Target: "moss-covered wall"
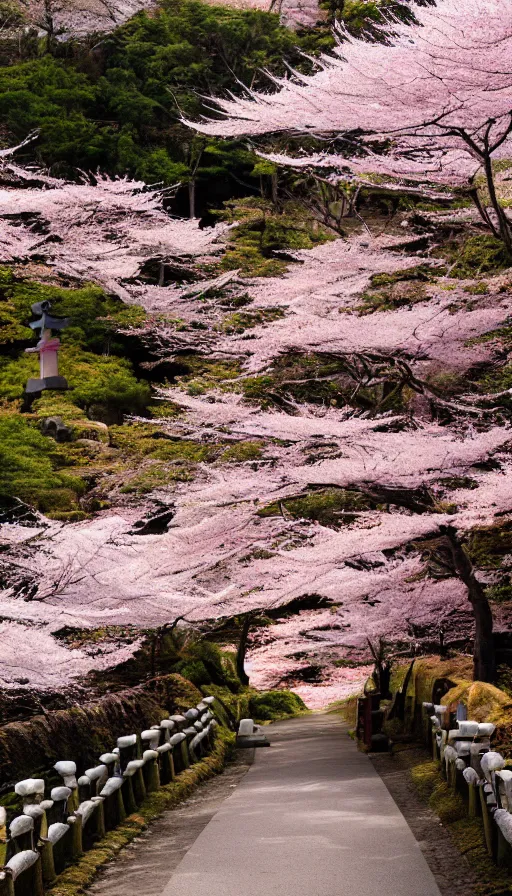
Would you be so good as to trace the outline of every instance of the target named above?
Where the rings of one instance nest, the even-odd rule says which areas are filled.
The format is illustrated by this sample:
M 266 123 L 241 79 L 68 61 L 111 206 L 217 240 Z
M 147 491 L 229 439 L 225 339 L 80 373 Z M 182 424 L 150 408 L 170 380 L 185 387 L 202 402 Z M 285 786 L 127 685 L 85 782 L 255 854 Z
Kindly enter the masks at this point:
M 79 770 L 96 765 L 100 754 L 111 750 L 119 736 L 139 731 L 157 723 L 168 714 L 197 704 L 201 699 L 201 692 L 179 675 L 168 675 L 140 687 L 108 695 L 98 700 L 66 709 L 35 716 L 26 722 L 14 722 L 0 727 L 0 794 L 12 791 L 13 783 L 23 778 L 37 776 L 52 778 L 51 769 L 56 761 L 64 759 L 76 761 Z

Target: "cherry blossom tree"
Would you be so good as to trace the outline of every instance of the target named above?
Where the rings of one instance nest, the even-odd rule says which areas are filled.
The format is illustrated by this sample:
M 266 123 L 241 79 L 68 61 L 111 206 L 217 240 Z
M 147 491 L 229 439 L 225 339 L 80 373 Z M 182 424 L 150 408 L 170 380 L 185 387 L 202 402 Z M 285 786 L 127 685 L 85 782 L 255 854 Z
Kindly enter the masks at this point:
M 123 296 L 129 297 L 124 281 L 136 278 L 143 263 L 151 257 L 163 262 L 175 256 L 193 258 L 207 251 L 220 250 L 218 242 L 226 230 L 224 225 L 200 229 L 198 221 L 173 218 L 163 209 L 164 192 L 148 188 L 144 183 L 126 178 L 111 178 L 98 174 L 93 178 L 84 177 L 82 183 L 71 183 L 44 175 L 40 172 L 30 172 L 11 164 L 3 167 L 6 175 L 11 175 L 12 182 L 0 190 L 0 254 L 5 261 L 43 259 L 63 274 L 95 281 Z
M 89 670 L 115 664 L 118 655 L 110 642 L 74 650 L 57 636 L 63 626 L 84 629 L 127 625 L 142 634 L 163 629 L 180 616 L 196 627 L 223 617 L 247 618 L 283 607 L 283 615 L 249 639 L 246 668 L 252 683 L 265 687 L 290 682 L 312 706 L 357 689 L 369 670 L 366 664 L 346 670 L 336 662 L 368 663 L 368 641 L 406 642 L 414 653 L 417 631 L 425 629 L 436 647 L 439 625 L 445 624 L 447 642 L 470 643 L 475 627 L 463 570 L 440 581 L 428 573 L 420 544 L 439 537 L 441 525 L 453 526 L 457 536 L 506 518 L 512 506 L 510 431 L 495 395 L 477 389 L 450 399 L 437 390 L 431 374 L 455 372 L 461 380 L 476 367 L 487 369 L 495 360 L 497 334 L 512 310 L 511 298 L 503 277 L 489 278 L 489 293 L 467 294 L 464 283 L 443 276 L 436 261 L 403 255 L 404 236 L 358 234 L 295 253 L 287 273 L 237 284 L 235 272 L 212 272 L 211 257 L 224 231 L 201 231 L 194 222 L 172 220 L 162 207 L 162 195 L 130 181 L 104 179 L 69 185 L 38 172 L 24 173 L 5 162 L 0 202 L 3 256 L 15 262 L 44 258 L 54 269 L 106 284 L 119 294 L 159 312 L 173 310 L 159 329 L 153 319 L 147 332 L 148 344 L 171 361 L 193 345 L 196 360 L 236 359 L 236 374 L 225 381 L 207 379 L 197 389 L 179 379 L 158 394 L 179 409 L 178 415 L 149 422 L 164 439 L 213 448 L 217 457 L 195 463 L 191 475 L 157 485 L 148 497 L 112 491 L 111 508 L 69 526 L 50 519 L 2 525 L 3 561 L 14 558 L 18 579 L 32 583 L 20 590 L 14 582 L 0 593 L 0 618 L 13 646 L 0 653 L 0 678 L 9 688 L 24 680 L 35 688 L 70 685 Z M 375 274 L 388 275 L 430 264 L 432 277 L 414 302 L 361 314 L 361 301 Z M 193 255 L 199 260 L 205 251 L 211 263 L 192 286 L 135 283 L 144 260 Z M 330 522 L 290 508 L 290 502 L 328 490 L 358 494 L 363 502 L 346 514 L 343 505 Z M 314 401 L 294 390 L 315 380 L 314 357 L 339 363 L 331 381 L 347 399 Z M 408 389 L 409 403 L 360 411 L 356 399 L 366 389 L 383 389 L 388 383 Z M 230 332 L 223 325 L 238 303 L 225 307 L 225 289 L 238 288 L 254 320 L 250 332 Z M 169 510 L 170 525 L 158 533 L 135 525 L 154 501 Z M 261 449 L 249 460 L 223 461 L 226 446 L 255 441 Z M 299 677 L 316 662 L 326 668 L 325 689 Z M 116 485 L 126 485 L 153 463 L 141 455 L 134 470 L 124 468 Z M 306 362 L 277 381 L 276 373 L 290 354 Z M 265 395 L 251 398 L 246 386 L 263 381 Z M 124 644 L 123 660 L 137 647 Z M 282 313 L 274 317 L 265 313 L 278 305 Z
M 141 10 L 155 6 L 155 0 L 15 0 L 25 13 L 26 21 L 41 33 L 46 35 L 46 51 L 51 52 L 56 41 L 62 41 L 74 37 L 81 37 L 91 34 L 112 30 Z
M 467 189 L 487 226 L 503 239 L 508 250 L 512 252 L 511 222 L 497 195 L 492 161 L 509 156 L 512 148 L 512 75 L 509 62 L 512 51 L 512 0 L 442 0 L 435 6 L 418 7 L 416 24 L 390 23 L 388 45 L 351 37 L 341 28 L 336 33 L 337 43 L 332 54 L 321 56 L 316 73 L 307 76 L 293 70 L 287 78 L 271 78 L 276 93 L 248 90 L 244 97 L 216 99 L 221 118 L 191 125 L 205 133 L 226 136 L 257 136 L 282 132 L 342 140 L 343 152 L 302 158 L 299 163 L 330 168 L 334 178 L 373 176 L 392 184 L 434 184 Z M 477 176 L 481 172 L 485 179 L 487 196 L 479 195 Z M 269 156 L 282 163 L 286 156 Z

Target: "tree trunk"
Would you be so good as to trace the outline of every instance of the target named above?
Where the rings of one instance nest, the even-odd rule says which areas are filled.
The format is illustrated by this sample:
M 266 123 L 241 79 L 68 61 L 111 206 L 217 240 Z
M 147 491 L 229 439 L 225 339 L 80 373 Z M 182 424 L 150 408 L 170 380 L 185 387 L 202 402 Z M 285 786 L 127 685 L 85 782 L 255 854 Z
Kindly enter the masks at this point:
M 249 685 L 249 678 L 245 671 L 245 659 L 248 643 L 248 637 L 252 621 L 252 614 L 249 613 L 244 615 L 242 623 L 240 637 L 236 659 L 236 667 L 238 676 L 243 685 Z
M 278 175 L 275 171 L 271 176 L 271 196 L 273 204 L 276 205 L 278 204 Z
M 474 650 L 473 655 L 474 669 L 473 676 L 474 680 L 494 683 L 496 679 L 496 664 L 493 633 L 493 623 L 492 612 L 487 598 L 484 589 L 475 577 L 473 566 L 469 557 L 461 544 L 453 527 L 447 526 L 440 529 L 447 538 L 450 548 L 456 573 L 468 589 L 468 598 L 472 606 L 475 620 Z
M 498 199 L 494 182 L 494 176 L 492 166 L 492 161 L 490 156 L 486 156 L 484 162 L 484 167 L 491 204 L 497 216 L 499 232 L 509 254 L 512 256 L 512 238 L 511 225 L 505 212 Z
M 191 178 L 188 183 L 189 205 L 189 218 L 193 220 L 196 216 L 196 201 L 195 191 L 196 187 L 195 178 Z
M 158 633 L 154 632 L 151 639 L 150 658 L 150 677 L 153 678 L 156 676 L 156 648 Z

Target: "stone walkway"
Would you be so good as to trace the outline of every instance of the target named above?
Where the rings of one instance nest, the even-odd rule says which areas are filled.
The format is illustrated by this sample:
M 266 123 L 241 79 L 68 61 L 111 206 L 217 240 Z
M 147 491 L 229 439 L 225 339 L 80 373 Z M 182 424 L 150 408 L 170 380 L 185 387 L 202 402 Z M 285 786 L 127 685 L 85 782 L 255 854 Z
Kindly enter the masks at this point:
M 439 891 L 420 848 L 406 822 L 368 758 L 357 750 L 335 715 L 314 715 L 273 725 L 269 730 L 272 748 L 257 751 L 254 764 L 213 815 L 161 887 L 162 876 L 160 868 L 158 896 L 302 896 L 439 896 Z M 137 852 L 137 886 L 133 896 L 146 896 L 155 893 L 151 852 L 156 848 L 165 857 L 165 835 L 155 832 L 147 851 L 142 847 Z M 132 896 L 126 877 L 118 862 L 103 881 L 92 891 L 98 894 Z M 173 813 L 167 813 L 166 827 L 171 831 Z

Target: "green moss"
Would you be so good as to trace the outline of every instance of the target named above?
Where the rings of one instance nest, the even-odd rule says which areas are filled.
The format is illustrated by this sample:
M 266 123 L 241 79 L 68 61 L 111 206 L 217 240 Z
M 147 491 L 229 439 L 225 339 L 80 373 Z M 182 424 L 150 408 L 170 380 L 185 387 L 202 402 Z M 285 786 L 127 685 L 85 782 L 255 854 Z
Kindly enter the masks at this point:
M 231 446 L 224 451 L 220 458 L 220 462 L 235 463 L 240 463 L 260 459 L 264 443 L 247 441 L 237 443 Z
M 171 462 L 176 461 L 195 463 L 210 461 L 215 459 L 219 450 L 217 446 L 212 446 L 189 440 L 176 440 L 158 439 L 154 442 L 150 455 L 153 459 Z
M 426 300 L 427 294 L 424 284 L 413 283 L 409 284 L 400 283 L 399 288 L 396 286 L 387 290 L 366 291 L 361 296 L 362 302 L 355 306 L 355 310 L 361 315 L 388 311 L 403 307 L 409 307 L 415 304 Z
M 171 708 L 171 712 L 182 712 L 189 708 L 198 704 L 201 700 L 202 695 L 200 690 L 191 682 L 178 673 L 172 673 L 172 674 L 161 676 L 156 679 L 152 685 L 155 694 L 155 698 L 161 704 Z M 209 683 L 208 688 L 208 694 L 211 686 Z M 217 714 L 216 707 L 214 712 Z
M 223 709 L 223 718 L 228 722 L 230 726 L 243 718 L 249 717 L 249 712 L 250 690 L 246 688 L 241 688 L 235 693 L 225 686 L 210 684 L 202 690 L 215 696 L 219 702 L 221 709 Z M 220 719 L 219 708 L 216 703 L 216 714 Z
M 119 490 L 121 494 L 133 494 L 142 495 L 147 494 L 158 488 L 169 486 L 176 482 L 183 482 L 192 481 L 193 475 L 192 470 L 181 467 L 166 466 L 156 463 L 154 463 L 146 469 L 129 479 Z
M 337 529 L 344 525 L 353 524 L 359 513 L 369 510 L 378 510 L 390 512 L 393 507 L 405 507 L 412 512 L 422 512 L 428 507 L 439 513 L 452 512 L 453 506 L 440 502 L 434 503 L 423 493 L 419 494 L 413 490 L 395 494 L 383 491 L 380 498 L 378 487 L 374 493 L 332 486 L 327 488 L 312 488 L 306 493 L 273 502 L 259 509 L 258 515 L 264 517 L 280 515 L 314 520 L 325 526 Z
M 436 784 L 429 799 L 429 807 L 436 813 L 440 819 L 442 824 L 447 825 L 466 817 L 466 808 L 461 795 L 457 793 L 444 780 L 437 783 Z
M 288 718 L 292 717 L 307 711 L 307 707 L 299 696 L 291 691 L 283 690 L 273 690 L 257 693 L 251 696 L 249 702 L 249 713 L 251 717 L 258 721 L 267 721 Z
M 456 241 L 448 242 L 434 253 L 446 258 L 450 265 L 450 276 L 463 279 L 472 279 L 480 275 L 495 273 L 511 266 L 512 260 L 508 255 L 503 243 L 491 235 L 479 234 L 470 237 L 461 243 Z
M 281 515 L 285 512 L 296 518 L 304 518 L 318 521 L 323 525 L 338 528 L 342 525 L 355 521 L 357 512 L 369 509 L 371 503 L 361 492 L 338 488 L 329 488 L 316 491 L 294 498 L 289 498 L 265 506 L 258 511 L 258 516 L 264 517 Z
M 241 387 L 246 397 L 251 400 L 256 400 L 261 402 L 263 407 L 267 407 L 271 402 L 269 394 L 276 386 L 273 376 L 269 374 L 253 377 L 249 377 L 243 380 Z
M 438 481 L 438 484 L 443 486 L 443 488 L 450 490 L 468 489 L 472 490 L 479 487 L 478 481 L 469 477 L 462 476 L 462 477 L 453 476 L 449 477 L 444 477 Z
M 436 682 L 449 680 L 466 679 L 471 678 L 473 670 L 472 658 L 464 655 L 456 655 L 443 661 L 437 656 L 419 658 L 415 660 L 413 671 L 407 694 L 413 697 L 415 702 L 421 705 L 422 702 L 432 702 L 433 696 L 433 689 Z
M 474 337 L 466 342 L 467 346 L 489 342 L 499 341 L 506 347 L 512 347 L 512 321 L 508 318 L 501 326 L 490 331 L 478 337 Z
M 177 381 L 188 394 L 195 395 L 204 394 L 208 389 L 213 388 L 222 390 L 230 388 L 230 381 L 239 377 L 241 372 L 241 366 L 239 361 L 223 361 L 212 359 L 199 355 L 182 355 L 180 359 L 180 366 L 185 370 L 177 377 Z
M 475 284 L 471 284 L 464 287 L 464 292 L 473 295 L 484 295 L 488 294 L 488 285 L 485 281 L 481 281 Z
M 230 315 L 223 320 L 221 327 L 221 331 L 229 335 L 241 334 L 246 330 L 268 322 L 282 318 L 285 312 L 282 308 L 276 307 L 277 308 L 259 309 L 253 312 L 237 312 Z
M 64 522 L 80 522 L 88 518 L 89 514 L 81 510 L 59 511 L 52 510 L 47 512 L 47 516 L 51 519 Z
M 181 416 L 182 410 L 179 405 L 171 401 L 156 401 L 156 402 L 148 405 L 147 412 L 152 418 L 175 418 Z
M 492 585 L 486 587 L 486 593 L 489 600 L 495 603 L 507 603 L 512 601 L 512 583 L 508 577 L 505 581 Z
M 462 680 L 443 696 L 443 701 L 454 709 L 457 703 L 462 702 L 467 708 L 468 718 L 481 722 L 493 722 L 496 726 L 496 730 L 493 736 L 493 749 L 506 755 L 512 750 L 512 701 L 510 694 L 493 685 L 483 682 Z
M 441 370 L 431 374 L 427 378 L 427 383 L 438 393 L 446 398 L 453 397 L 463 390 L 467 388 L 467 380 L 463 375 L 456 371 L 452 370 Z
M 390 686 L 390 691 L 394 693 L 402 688 L 409 668 L 410 662 L 394 662 L 391 669 Z
M 199 355 L 182 355 L 180 358 L 180 365 L 186 368 L 186 372 L 177 379 L 181 382 L 186 382 L 193 378 L 201 377 L 210 382 L 217 383 L 236 378 L 241 374 L 241 366 L 239 361 L 235 360 L 231 361 L 227 361 L 212 359 Z
M 254 197 L 225 202 L 225 211 L 220 215 L 224 220 L 241 222 L 230 233 L 231 244 L 221 262 L 221 267 L 226 270 L 239 269 L 242 276 L 254 277 L 261 276 L 278 276 L 286 271 L 287 263 L 274 254 L 281 250 L 290 250 L 309 249 L 334 237 L 332 233 L 320 225 L 297 204 L 290 202 L 284 204 L 282 210 L 278 211 L 270 201 Z
M 42 435 L 36 427 L 19 416 L 7 414 L 0 416 L 0 499 L 17 497 L 44 512 L 73 512 L 79 510 L 79 499 L 85 491 L 85 483 L 80 477 L 66 472 L 62 469 L 62 457 L 54 441 Z
M 257 277 L 278 277 L 285 273 L 287 266 L 285 261 L 277 259 L 264 257 L 259 244 L 259 240 L 248 238 L 240 239 L 236 246 L 228 250 L 224 255 L 220 264 L 221 268 L 225 270 L 239 270 L 239 276 L 252 278 Z
M 500 569 L 505 558 L 512 553 L 512 522 L 505 522 L 491 526 L 473 529 L 470 536 L 468 548 L 471 559 L 476 566 L 482 569 Z
M 74 402 L 70 392 L 59 392 L 52 391 L 45 393 L 32 403 L 30 410 L 36 420 L 40 420 L 46 417 L 55 416 L 61 417 L 64 423 L 71 424 L 87 420 L 85 411 L 79 408 Z
M 485 373 L 478 381 L 478 385 L 480 390 L 485 393 L 496 393 L 503 392 L 512 388 L 512 363 L 509 363 L 492 369 Z M 509 408 L 511 403 L 510 396 L 503 396 L 501 402 L 502 406 Z
M 435 269 L 427 265 L 420 265 L 414 268 L 405 269 L 389 273 L 374 274 L 370 279 L 370 288 L 361 295 L 362 302 L 354 308 L 362 315 L 380 311 L 393 310 L 400 307 L 409 306 L 425 300 L 428 296 L 425 284 L 433 280 L 445 271 L 445 269 Z
M 111 445 L 127 455 L 140 458 L 147 457 L 159 461 L 196 463 L 215 459 L 219 452 L 218 447 L 205 445 L 195 441 L 181 439 L 164 434 L 160 428 L 148 423 L 133 423 L 110 427 L 110 439 Z
M 370 284 L 372 288 L 378 288 L 392 285 L 396 283 L 405 281 L 407 282 L 414 281 L 429 282 L 445 273 L 447 269 L 439 267 L 435 268 L 428 265 L 423 264 L 410 268 L 402 269 L 389 273 L 385 272 L 372 275 L 370 279 Z

